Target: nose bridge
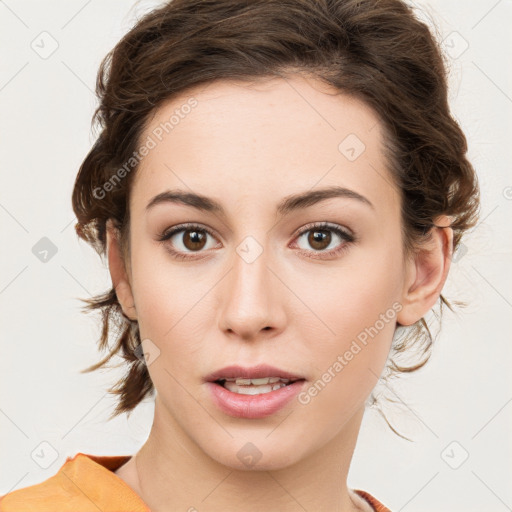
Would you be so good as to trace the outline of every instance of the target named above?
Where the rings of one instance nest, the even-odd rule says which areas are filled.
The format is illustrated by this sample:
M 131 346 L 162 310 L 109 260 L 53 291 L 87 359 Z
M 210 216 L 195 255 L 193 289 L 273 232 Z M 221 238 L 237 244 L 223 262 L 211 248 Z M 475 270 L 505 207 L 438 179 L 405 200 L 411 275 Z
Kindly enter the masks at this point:
M 233 252 L 232 267 L 227 280 L 227 286 L 223 291 L 225 299 L 223 303 L 221 324 L 224 329 L 229 329 L 246 338 L 256 334 L 262 329 L 276 326 L 277 298 L 273 284 L 273 276 L 267 265 L 271 266 L 271 255 L 266 240 L 259 241 L 254 236 L 246 235 Z

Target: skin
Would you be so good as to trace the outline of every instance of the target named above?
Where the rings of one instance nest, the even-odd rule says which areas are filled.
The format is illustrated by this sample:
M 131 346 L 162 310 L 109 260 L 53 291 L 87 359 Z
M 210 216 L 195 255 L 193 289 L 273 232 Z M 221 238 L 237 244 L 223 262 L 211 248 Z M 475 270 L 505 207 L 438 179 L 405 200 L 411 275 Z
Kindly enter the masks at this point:
M 411 325 L 427 313 L 439 297 L 449 270 L 453 230 L 433 228 L 431 240 L 414 256 L 406 259 L 402 250 L 400 198 L 387 169 L 382 147 L 382 127 L 375 113 L 362 102 L 338 93 L 316 80 L 297 76 L 258 83 L 217 82 L 190 90 L 161 106 L 147 125 L 142 141 L 193 94 L 199 103 L 146 155 L 137 171 L 130 198 L 131 225 L 130 229 L 131 251 L 125 261 L 110 222 L 107 241 L 110 274 L 125 316 L 138 321 L 142 338 L 161 351 L 147 368 L 157 391 L 153 424 L 148 439 L 136 455 L 116 472 L 154 512 L 182 510 L 219 511 L 339 511 L 372 510 L 347 485 L 347 475 L 363 416 L 365 403 L 385 365 L 397 323 Z M 295 400 L 268 418 L 252 420 L 229 417 L 215 406 L 202 379 L 209 373 L 230 364 L 249 366 L 264 362 L 304 376 L 312 385 L 345 352 L 360 332 L 375 323 L 397 301 L 402 308 L 307 405 Z M 349 188 L 368 198 L 374 208 L 354 199 L 335 197 L 281 217 L 275 207 L 286 196 L 335 185 Z M 174 203 L 159 204 L 146 212 L 146 206 L 156 194 L 175 188 L 212 197 L 226 209 L 224 215 L 203 212 L 186 205 Z M 331 243 L 319 249 L 308 243 L 308 233 L 300 235 L 305 225 L 324 221 L 352 231 L 358 239 L 350 244 L 330 230 Z M 162 231 L 188 221 L 212 230 L 204 247 L 195 251 L 181 231 L 165 242 L 157 240 Z M 366 148 L 356 160 L 350 162 L 337 148 L 348 134 L 356 134 Z M 250 264 L 236 250 L 248 235 L 260 244 L 262 253 Z M 248 441 L 261 451 L 261 460 L 249 468 L 236 455 Z M 172 245 L 191 259 L 176 260 L 167 249 Z M 317 256 L 345 245 L 344 252 L 321 259 Z M 449 225 L 450 218 L 442 216 L 434 220 L 440 226 Z

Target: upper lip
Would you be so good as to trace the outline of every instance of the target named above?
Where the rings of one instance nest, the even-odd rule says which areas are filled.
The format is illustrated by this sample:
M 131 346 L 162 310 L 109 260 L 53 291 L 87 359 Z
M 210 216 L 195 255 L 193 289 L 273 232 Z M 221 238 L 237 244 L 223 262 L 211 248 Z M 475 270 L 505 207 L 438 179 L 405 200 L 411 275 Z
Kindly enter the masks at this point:
M 205 381 L 212 382 L 227 378 L 241 378 L 252 379 L 270 377 L 278 377 L 291 380 L 301 380 L 305 377 L 265 364 L 261 364 L 253 367 L 244 367 L 236 365 L 233 365 L 222 368 L 211 373 L 205 377 Z

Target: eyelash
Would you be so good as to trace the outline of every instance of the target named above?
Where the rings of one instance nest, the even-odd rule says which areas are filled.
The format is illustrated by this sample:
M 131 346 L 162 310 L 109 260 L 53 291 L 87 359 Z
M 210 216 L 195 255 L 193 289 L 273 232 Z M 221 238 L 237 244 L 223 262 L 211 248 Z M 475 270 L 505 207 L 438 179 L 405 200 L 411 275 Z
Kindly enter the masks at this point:
M 333 232 L 340 236 L 345 241 L 342 245 L 336 249 L 328 251 L 309 251 L 302 249 L 298 253 L 306 254 L 313 259 L 327 259 L 331 257 L 339 255 L 346 251 L 352 243 L 356 242 L 357 238 L 352 234 L 335 225 L 325 222 L 306 225 L 294 238 L 298 238 L 307 233 L 314 230 L 329 231 Z M 162 243 L 167 241 L 175 234 L 184 231 L 197 231 L 204 232 L 215 238 L 214 234 L 208 229 L 196 224 L 182 224 L 165 231 L 158 236 L 157 240 Z M 183 260 L 198 259 L 194 257 L 186 255 L 167 246 L 167 249 L 175 259 Z M 321 256 L 309 256 L 310 252 L 321 254 Z

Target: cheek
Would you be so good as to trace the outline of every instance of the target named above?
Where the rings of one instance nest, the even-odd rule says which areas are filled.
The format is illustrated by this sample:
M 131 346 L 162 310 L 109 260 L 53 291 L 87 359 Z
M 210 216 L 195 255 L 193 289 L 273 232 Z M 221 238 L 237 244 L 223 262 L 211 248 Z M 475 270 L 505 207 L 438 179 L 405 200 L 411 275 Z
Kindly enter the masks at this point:
M 313 270 L 308 273 L 298 271 L 295 277 L 298 293 L 303 295 L 305 301 L 311 309 L 323 322 L 323 338 L 329 340 L 328 345 L 332 346 L 332 339 L 347 341 L 355 337 L 366 328 L 374 325 L 377 320 L 392 307 L 393 303 L 400 299 L 402 266 L 401 256 L 394 247 L 387 248 L 382 244 L 369 248 L 363 248 L 351 254 L 336 267 L 332 266 L 328 269 Z M 325 336 L 329 331 L 332 336 Z
M 319 390 L 317 403 L 329 408 L 334 407 L 339 410 L 340 404 L 344 404 L 343 409 L 350 404 L 355 406 L 367 397 L 378 380 L 388 356 L 396 326 L 396 317 L 402 306 L 399 302 L 401 260 L 395 249 L 382 248 L 361 256 L 357 263 L 339 267 L 338 271 L 323 276 L 316 275 L 315 290 L 305 301 L 322 321 L 314 323 L 308 333 L 303 333 L 303 340 L 309 340 L 310 359 L 315 362 Z M 302 280 L 302 286 L 307 287 L 309 280 Z
M 141 333 L 145 337 L 163 341 L 170 339 L 186 324 L 190 327 L 190 318 L 194 316 L 196 309 L 204 295 L 204 291 L 194 272 L 193 268 L 171 263 L 170 257 L 161 246 L 142 243 L 133 251 L 132 265 L 133 291 Z
M 308 336 L 316 342 L 310 345 L 310 361 L 314 362 L 316 374 L 308 389 L 299 398 L 304 407 L 303 414 L 313 417 L 323 439 L 331 439 L 363 405 L 376 385 L 386 363 L 395 331 L 397 310 L 400 306 L 391 296 L 389 282 L 385 280 L 373 281 L 371 286 L 362 286 L 345 295 L 337 293 L 339 307 L 335 307 L 332 302 L 325 304 L 323 320 L 334 330 L 335 335 Z
M 143 261 L 144 255 L 139 254 L 139 265 L 133 267 L 133 287 L 138 317 L 141 340 L 149 339 L 148 345 L 158 359 L 154 358 L 148 369 L 151 379 L 167 407 L 174 410 L 183 409 L 195 414 L 195 402 L 179 383 L 191 382 L 195 385 L 202 375 L 200 370 L 212 363 L 208 359 L 211 349 L 205 341 L 209 339 L 208 332 L 213 324 L 213 319 L 216 309 L 212 303 L 212 293 L 208 294 L 214 283 L 207 284 L 205 280 L 198 279 L 197 270 L 170 263 L 164 256 L 157 255 L 158 251 L 153 249 L 153 254 Z M 142 264 L 150 260 L 153 264 Z

